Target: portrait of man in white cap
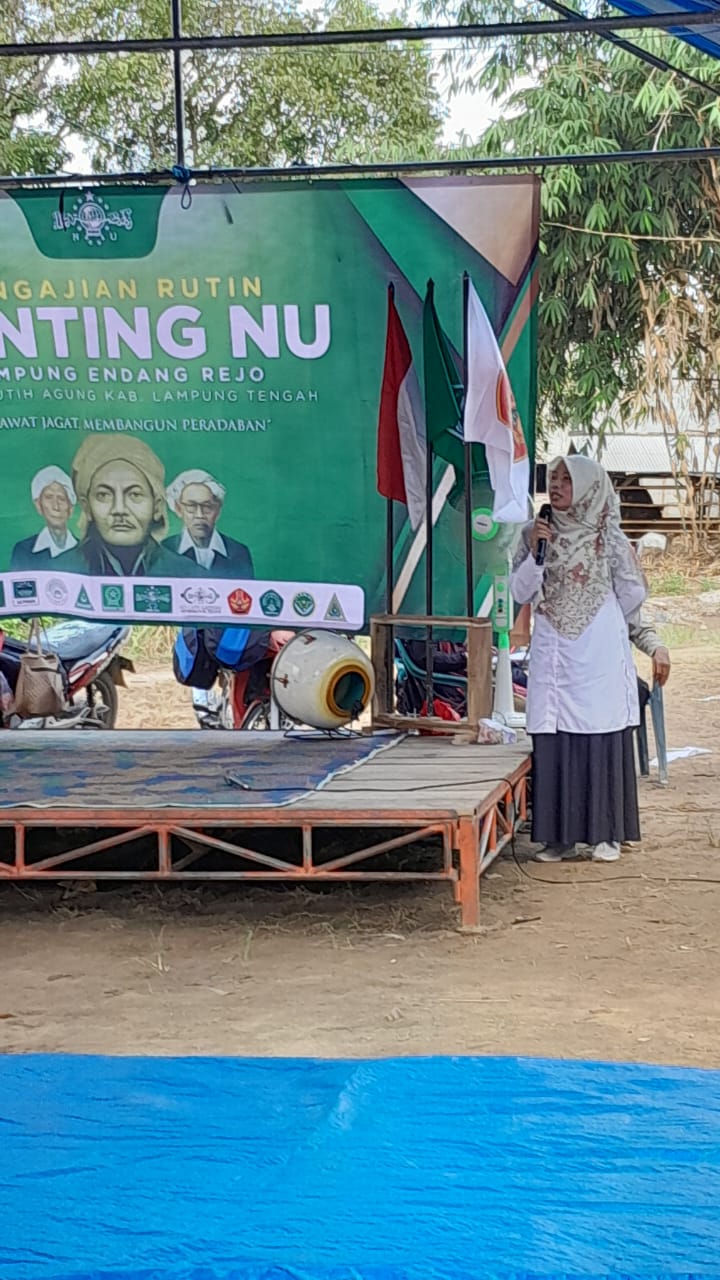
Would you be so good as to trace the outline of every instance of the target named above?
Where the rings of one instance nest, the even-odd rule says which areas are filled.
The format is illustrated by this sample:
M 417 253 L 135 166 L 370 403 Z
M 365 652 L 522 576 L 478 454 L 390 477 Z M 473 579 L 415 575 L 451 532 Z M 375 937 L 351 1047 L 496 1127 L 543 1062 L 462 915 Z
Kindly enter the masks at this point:
M 38 470 L 31 482 L 31 496 L 33 504 L 44 525 L 40 532 L 16 543 L 11 554 L 10 569 L 20 570 L 49 568 L 56 557 L 76 546 L 77 540 L 69 530 L 68 525 L 76 504 L 76 494 L 70 477 L 58 466 L 50 465 Z
M 183 531 L 166 539 L 164 545 L 187 560 L 197 563 L 212 576 L 217 578 L 248 579 L 254 576 L 251 553 L 246 545 L 226 535 L 221 535 L 216 527 L 222 511 L 226 492 L 224 486 L 205 470 L 194 469 L 180 473 L 167 489 L 168 504 L 183 523 Z
M 79 527 L 82 541 L 58 561 L 58 568 L 66 571 L 131 577 L 154 576 L 190 577 L 205 576 L 201 569 L 175 554 L 161 542 L 168 530 L 166 505 L 164 465 L 145 441 L 129 436 L 89 435 L 83 442 L 73 459 L 72 480 L 81 508 Z

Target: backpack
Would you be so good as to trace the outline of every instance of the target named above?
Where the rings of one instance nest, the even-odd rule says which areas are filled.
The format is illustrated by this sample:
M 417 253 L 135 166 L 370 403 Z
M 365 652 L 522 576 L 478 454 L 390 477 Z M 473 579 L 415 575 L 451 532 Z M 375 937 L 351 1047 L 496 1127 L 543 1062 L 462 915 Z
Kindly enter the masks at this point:
M 209 690 L 214 684 L 218 674 L 219 666 L 214 656 L 209 653 L 206 646 L 204 629 L 183 628 L 177 636 L 173 650 L 173 670 L 176 681 L 182 685 L 198 689 Z
M 248 670 L 268 657 L 270 635 L 269 631 L 238 627 L 210 627 L 201 629 L 183 628 L 176 640 L 173 652 L 173 670 L 177 682 L 183 685 L 206 690 L 212 687 L 221 668 L 237 673 Z

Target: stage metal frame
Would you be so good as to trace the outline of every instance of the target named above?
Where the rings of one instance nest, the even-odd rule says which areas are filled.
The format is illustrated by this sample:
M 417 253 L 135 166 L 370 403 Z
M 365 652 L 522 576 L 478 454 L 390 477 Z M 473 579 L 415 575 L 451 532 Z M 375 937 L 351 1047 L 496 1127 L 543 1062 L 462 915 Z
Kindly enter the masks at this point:
M 0 57 L 95 56 L 104 53 L 130 53 L 153 54 L 170 52 L 286 48 L 310 48 L 420 41 L 488 40 L 574 34 L 605 35 L 621 30 L 659 30 L 675 34 L 682 29 L 717 25 L 717 8 L 627 15 L 620 14 L 589 17 L 562 6 L 548 5 L 561 13 L 561 18 L 496 22 L 300 31 L 256 32 L 237 32 L 220 35 L 183 34 L 181 0 L 169 0 L 170 34 L 159 37 L 122 37 L 118 39 L 62 40 L 0 43 Z
M 523 759 L 467 814 L 451 808 L 361 807 L 334 801 L 330 790 L 319 793 L 313 802 L 274 808 L 245 808 L 51 809 L 19 808 L 0 811 L 0 833 L 11 833 L 10 848 L 0 866 L 0 879 L 7 881 L 285 881 L 289 883 L 448 881 L 452 886 L 463 928 L 474 929 L 480 924 L 480 879 L 527 819 L 530 758 Z M 375 870 L 362 866 L 369 860 L 432 837 L 439 838 L 442 856 L 437 870 Z M 292 830 L 300 834 L 302 855 L 300 862 L 270 855 L 252 847 L 243 834 L 256 829 Z M 367 830 L 368 843 L 349 853 L 323 861 L 316 858 L 315 838 L 321 830 L 350 829 Z M 35 860 L 28 860 L 28 835 L 49 829 L 75 831 L 79 842 L 63 852 Z M 130 870 L 112 861 L 112 853 L 136 840 L 151 837 L 155 844 L 156 864 L 151 870 Z M 220 871 L 192 868 L 205 854 L 222 853 L 247 865 Z M 99 853 L 106 855 L 100 869 L 76 865 Z M 376 829 L 397 829 L 399 834 L 377 841 L 370 834 Z
M 720 156 L 719 146 L 521 157 L 505 155 L 372 164 L 293 164 L 287 167 L 188 167 L 182 53 L 197 51 L 301 49 L 420 41 L 487 40 L 584 34 L 618 45 L 641 60 L 713 92 L 713 88 L 680 68 L 620 37 L 618 31 L 658 30 L 677 35 L 687 28 L 702 28 L 717 23 L 716 8 L 631 15 L 626 14 L 592 17 L 577 12 L 556 0 L 544 0 L 545 6 L 560 16 L 554 18 L 489 23 L 280 32 L 234 32 L 220 35 L 186 34 L 183 29 L 182 0 L 168 0 L 168 34 L 158 37 L 65 40 L 30 42 L 6 41 L 0 45 L 0 58 L 84 57 L 105 54 L 167 54 L 171 60 L 175 133 L 175 167 L 171 170 L 92 174 L 69 173 L 0 175 L 0 190 L 18 187 L 71 187 L 77 184 L 94 186 L 112 183 L 188 183 L 193 179 L 240 181 L 258 179 L 384 175 L 540 169 L 557 165 L 579 167 L 591 164 L 691 162 L 695 160 L 712 161 Z

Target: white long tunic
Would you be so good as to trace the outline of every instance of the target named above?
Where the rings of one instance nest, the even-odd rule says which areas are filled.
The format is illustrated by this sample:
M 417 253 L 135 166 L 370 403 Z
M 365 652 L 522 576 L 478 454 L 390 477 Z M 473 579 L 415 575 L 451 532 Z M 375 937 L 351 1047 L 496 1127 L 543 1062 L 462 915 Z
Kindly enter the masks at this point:
M 576 639 L 569 639 L 558 632 L 541 613 L 535 615 L 530 654 L 527 707 L 527 729 L 530 734 L 555 733 L 597 734 L 615 732 L 639 723 L 637 677 L 633 663 L 628 632 L 628 621 L 639 609 L 646 593 L 637 578 L 613 582 L 613 589 L 585 631 Z M 528 554 L 511 576 L 511 594 L 519 604 L 529 603 L 540 596 L 544 569 L 536 565 L 533 555 Z

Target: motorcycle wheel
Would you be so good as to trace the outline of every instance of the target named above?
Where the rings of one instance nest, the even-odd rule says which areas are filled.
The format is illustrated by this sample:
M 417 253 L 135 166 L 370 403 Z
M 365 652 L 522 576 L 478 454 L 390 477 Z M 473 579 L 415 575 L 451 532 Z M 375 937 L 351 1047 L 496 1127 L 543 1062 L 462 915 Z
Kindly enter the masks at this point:
M 221 670 L 219 677 L 219 694 L 217 706 L 218 720 L 217 728 L 230 731 L 234 729 L 233 690 L 234 686 L 233 675 L 228 672 Z
M 90 684 L 87 690 L 88 700 L 96 709 L 96 719 L 102 722 L 102 727 L 106 729 L 114 728 L 117 720 L 118 710 L 118 700 L 117 687 L 109 671 L 102 671 Z
M 251 706 L 240 727 L 242 731 L 257 730 L 270 730 L 270 700 L 262 700 Z M 293 727 L 294 722 L 280 711 L 279 730 L 285 731 Z

